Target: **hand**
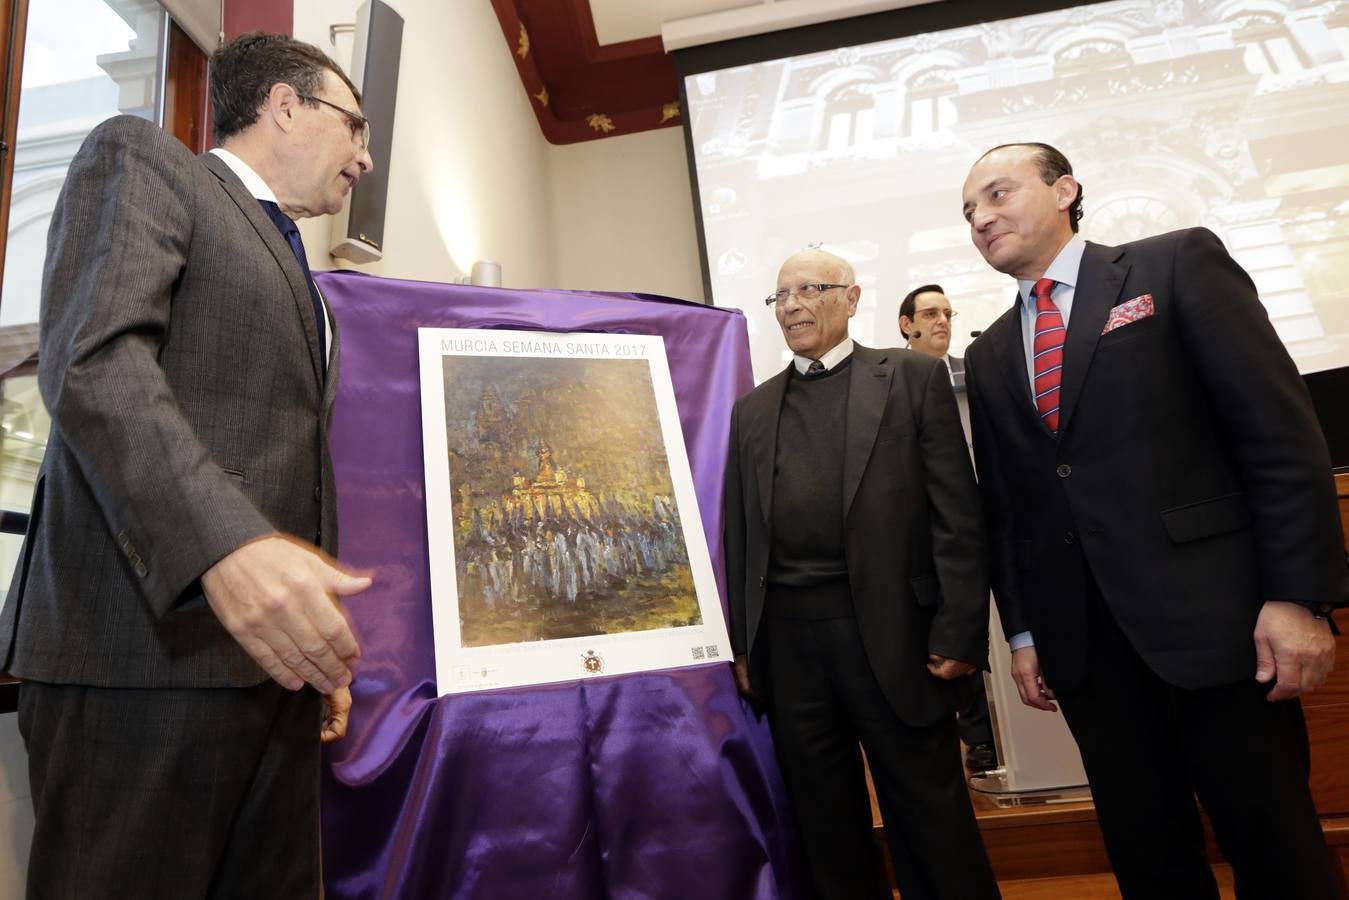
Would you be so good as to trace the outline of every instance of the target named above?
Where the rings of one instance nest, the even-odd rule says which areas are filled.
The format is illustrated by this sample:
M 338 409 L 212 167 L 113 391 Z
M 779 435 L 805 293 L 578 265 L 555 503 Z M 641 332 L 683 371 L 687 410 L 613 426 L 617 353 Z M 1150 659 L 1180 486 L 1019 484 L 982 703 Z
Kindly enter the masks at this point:
M 1012 652 L 1011 673 L 1023 704 L 1041 710 L 1053 712 L 1057 711 L 1057 707 L 1052 701 L 1056 699 L 1053 692 L 1043 680 L 1038 659 L 1038 654 L 1032 645 Z
M 1254 633 L 1257 659 L 1256 681 L 1262 684 L 1278 679 L 1266 698 L 1275 702 L 1307 694 L 1321 686 L 1334 666 L 1336 645 L 1327 620 L 1314 618 L 1310 610 L 1303 606 L 1285 601 L 1266 601 L 1261 608 Z
M 756 698 L 751 686 L 748 669 L 748 659 L 746 655 L 735 656 L 733 667 L 733 674 L 738 692 L 747 699 L 752 701 Z
M 326 744 L 340 740 L 346 734 L 352 700 L 349 687 L 343 687 L 331 693 L 323 696 L 325 712 L 321 730 L 321 742 Z
M 210 607 L 229 633 L 276 682 L 293 691 L 308 683 L 322 694 L 331 694 L 351 683 L 351 663 L 360 656 L 357 641 L 336 597 L 356 595 L 370 586 L 371 578 L 349 574 L 337 568 L 320 552 L 291 538 L 274 535 L 241 546 L 207 570 L 200 579 Z
M 971 675 L 978 670 L 975 666 L 961 661 L 936 654 L 929 654 L 929 662 L 926 666 L 932 675 L 943 680 L 951 680 L 958 677 Z

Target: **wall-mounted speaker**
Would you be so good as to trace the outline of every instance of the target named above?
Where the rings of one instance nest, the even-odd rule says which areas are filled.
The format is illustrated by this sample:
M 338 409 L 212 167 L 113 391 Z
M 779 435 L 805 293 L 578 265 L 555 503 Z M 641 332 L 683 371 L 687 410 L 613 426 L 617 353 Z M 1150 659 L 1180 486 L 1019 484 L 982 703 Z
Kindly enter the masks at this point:
M 387 195 L 404 20 L 393 8 L 380 0 L 367 0 L 358 10 L 351 66 L 349 76 L 362 95 L 362 110 L 370 122 L 371 137 L 368 149 L 376 164 L 372 172 L 362 177 L 351 193 L 344 209 L 334 218 L 332 255 L 358 263 L 368 263 L 382 258 Z

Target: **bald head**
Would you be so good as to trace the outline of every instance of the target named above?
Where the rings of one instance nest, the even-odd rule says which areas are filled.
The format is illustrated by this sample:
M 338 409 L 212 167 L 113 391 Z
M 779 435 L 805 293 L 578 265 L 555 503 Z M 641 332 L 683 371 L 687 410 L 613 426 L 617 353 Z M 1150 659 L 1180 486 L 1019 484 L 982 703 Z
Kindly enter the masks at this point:
M 848 262 L 839 256 L 820 249 L 807 249 L 793 254 L 780 266 L 778 284 L 779 288 L 787 286 L 782 283 L 782 274 L 789 270 L 807 270 L 817 273 L 820 277 L 810 279 L 819 282 L 853 285 L 855 279 L 854 270 Z
M 783 263 L 778 273 L 777 290 L 790 293 L 774 307 L 776 317 L 789 347 L 795 354 L 817 360 L 848 337 L 848 320 L 854 315 L 860 293 L 852 266 L 840 256 L 813 248 L 795 253 Z

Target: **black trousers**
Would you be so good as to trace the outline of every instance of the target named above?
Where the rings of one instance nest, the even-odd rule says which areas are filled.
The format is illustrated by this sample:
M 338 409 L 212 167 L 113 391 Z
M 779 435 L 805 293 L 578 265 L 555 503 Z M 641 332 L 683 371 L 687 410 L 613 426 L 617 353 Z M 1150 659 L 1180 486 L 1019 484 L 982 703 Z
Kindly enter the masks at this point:
M 767 621 L 768 715 L 815 893 L 819 900 L 860 900 L 890 897 L 882 858 L 872 836 L 872 819 L 859 744 L 865 749 L 885 825 L 885 834 L 903 900 L 979 900 L 1000 896 L 974 817 L 964 779 L 954 715 L 930 726 L 914 727 L 901 722 L 887 702 L 868 664 L 855 619 L 850 616 L 824 619 L 799 619 L 771 612 Z
M 1057 691 L 1063 713 L 1081 751 L 1111 863 L 1124 897 L 1142 900 L 1216 900 L 1219 896 L 1205 853 L 1196 794 L 1209 818 L 1223 854 L 1233 868 L 1238 899 L 1291 900 L 1337 897 L 1330 859 L 1308 786 L 1309 747 L 1301 706 L 1297 701 L 1267 702 L 1267 689 L 1253 680 L 1201 690 L 1184 690 L 1165 683 L 1150 671 L 1121 631 L 1092 582 L 1087 595 L 1087 669 L 1082 684 L 1070 692 Z
M 960 710 L 958 720 L 958 731 L 960 739 L 968 746 L 984 743 L 992 743 L 994 739 L 984 674 L 980 672 L 973 675 L 974 687 L 972 699 L 967 707 Z
M 320 895 L 319 804 L 321 698 L 309 688 L 292 693 L 269 681 L 253 688 L 180 690 L 112 689 L 24 682 L 19 695 L 19 726 L 27 746 L 36 825 L 29 864 L 27 897 L 31 900 L 65 900 L 69 898 L 316 898 Z

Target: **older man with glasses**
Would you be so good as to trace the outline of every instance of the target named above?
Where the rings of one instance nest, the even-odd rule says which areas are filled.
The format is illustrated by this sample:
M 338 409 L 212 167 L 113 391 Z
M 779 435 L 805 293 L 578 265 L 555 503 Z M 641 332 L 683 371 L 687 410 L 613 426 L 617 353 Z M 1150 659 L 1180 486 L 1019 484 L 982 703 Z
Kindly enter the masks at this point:
M 990 898 L 999 894 L 975 821 L 961 769 L 955 712 L 968 702 L 973 673 L 987 666 L 988 589 L 977 491 L 950 381 L 938 360 L 898 350 L 874 350 L 854 343 L 847 332 L 861 293 L 849 263 L 822 250 L 807 250 L 788 258 L 767 301 L 795 358 L 786 369 L 737 401 L 732 417 L 725 501 L 725 548 L 735 676 L 741 692 L 767 710 L 816 896 L 825 899 L 890 898 L 882 857 L 871 839 L 872 821 L 859 742 L 871 767 L 898 886 L 906 900 L 931 897 Z

